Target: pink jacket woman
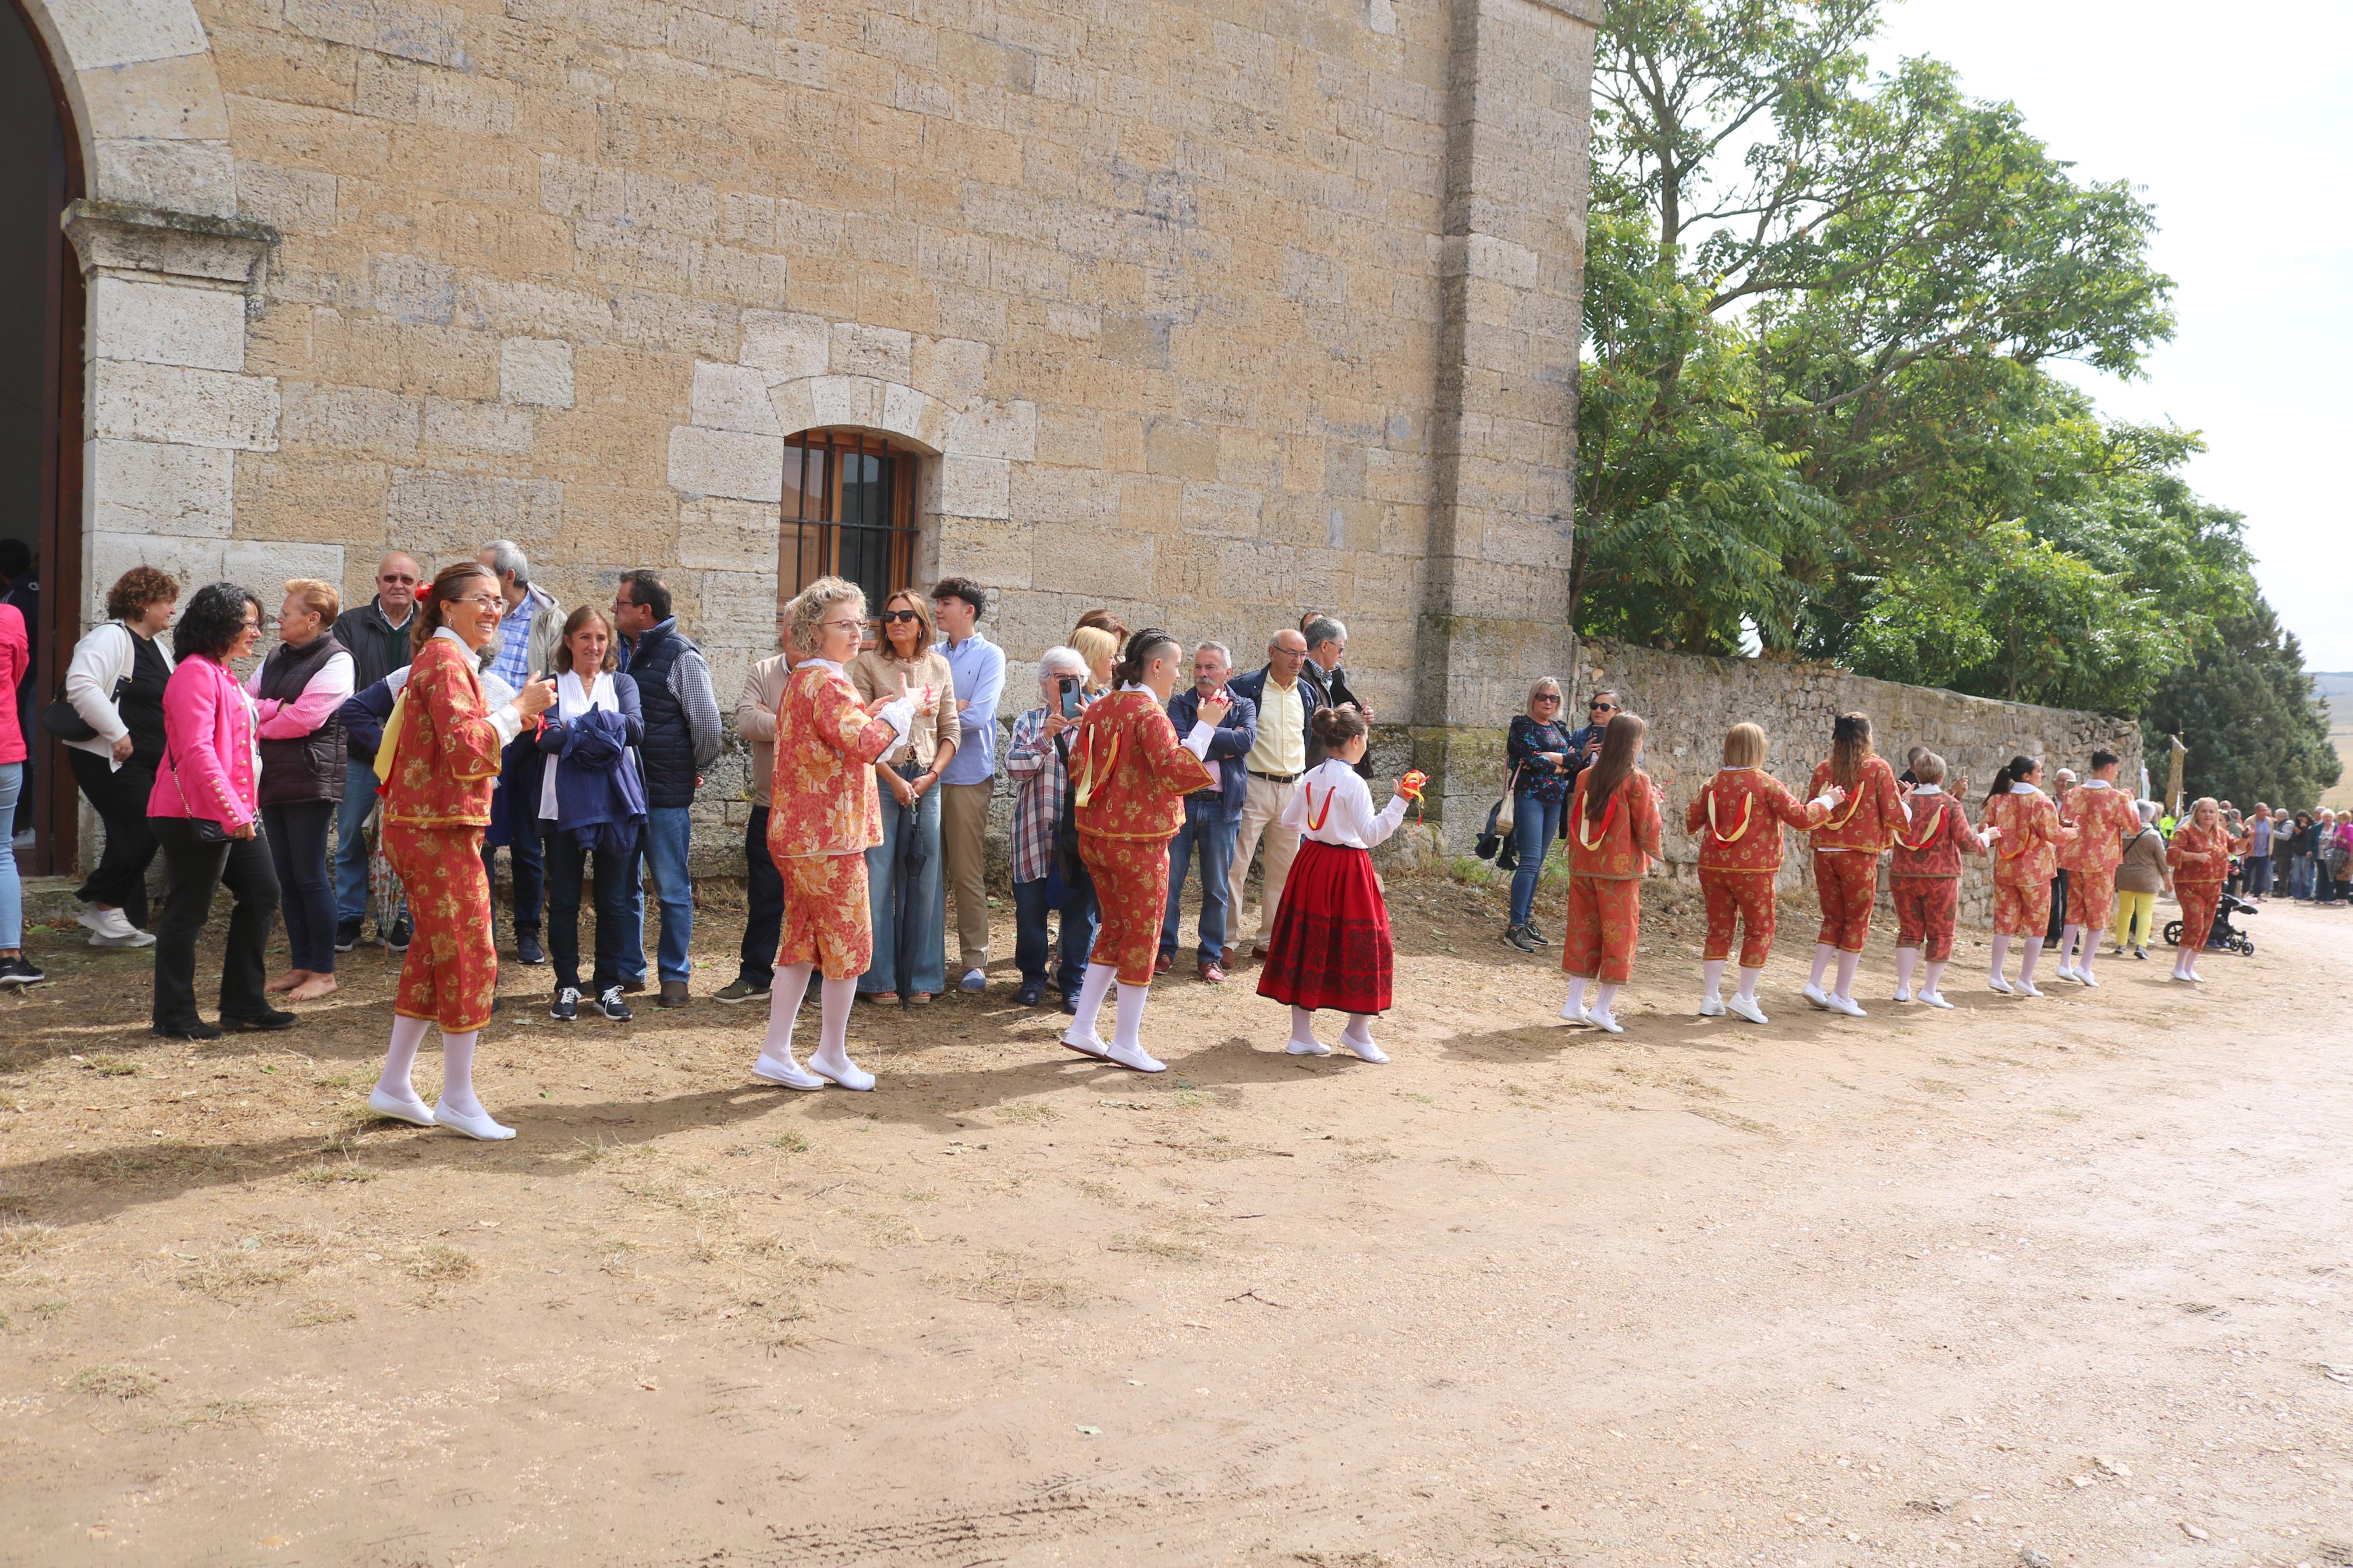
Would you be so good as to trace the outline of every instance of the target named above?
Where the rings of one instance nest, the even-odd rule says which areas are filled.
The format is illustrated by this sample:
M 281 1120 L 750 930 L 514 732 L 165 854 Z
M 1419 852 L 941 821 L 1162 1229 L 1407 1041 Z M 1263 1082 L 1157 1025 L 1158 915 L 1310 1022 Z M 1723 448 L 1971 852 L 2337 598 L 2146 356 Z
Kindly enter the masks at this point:
M 230 669 L 211 657 L 199 654 L 183 660 L 174 670 L 163 700 L 168 745 L 148 805 L 152 817 L 210 819 L 232 831 L 256 820 L 259 772 L 256 712 L 246 692 Z

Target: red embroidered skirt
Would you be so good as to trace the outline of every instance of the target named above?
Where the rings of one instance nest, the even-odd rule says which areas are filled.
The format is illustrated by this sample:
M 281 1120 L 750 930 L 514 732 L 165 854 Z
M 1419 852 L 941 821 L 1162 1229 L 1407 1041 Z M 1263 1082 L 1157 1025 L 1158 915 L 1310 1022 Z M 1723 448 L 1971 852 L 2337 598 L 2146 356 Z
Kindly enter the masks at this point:
M 1286 879 L 1258 989 L 1259 994 L 1296 1006 L 1364 1014 L 1379 1014 L 1391 1006 L 1394 959 L 1391 931 L 1381 890 L 1367 851 L 1304 838 Z

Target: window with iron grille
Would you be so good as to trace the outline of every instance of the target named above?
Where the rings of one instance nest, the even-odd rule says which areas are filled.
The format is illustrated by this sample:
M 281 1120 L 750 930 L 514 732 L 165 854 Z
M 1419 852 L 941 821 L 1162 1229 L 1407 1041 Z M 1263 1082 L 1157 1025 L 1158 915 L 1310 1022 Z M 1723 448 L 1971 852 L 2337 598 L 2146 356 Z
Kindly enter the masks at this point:
M 811 581 L 828 574 L 846 578 L 864 590 L 870 607 L 879 607 L 890 593 L 911 584 L 915 551 L 914 493 L 918 454 L 870 431 L 835 429 L 808 431 L 786 438 L 778 569 L 778 610 Z

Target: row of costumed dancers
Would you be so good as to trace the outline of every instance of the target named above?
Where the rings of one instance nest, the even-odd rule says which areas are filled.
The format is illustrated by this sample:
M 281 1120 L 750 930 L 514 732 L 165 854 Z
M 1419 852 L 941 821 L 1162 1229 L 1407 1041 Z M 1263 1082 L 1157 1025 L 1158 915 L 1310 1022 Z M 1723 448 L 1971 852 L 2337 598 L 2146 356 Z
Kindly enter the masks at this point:
M 1860 1017 L 1852 985 L 1868 927 L 1880 853 L 1894 847 L 1901 997 L 1945 1006 L 1937 984 L 1951 952 L 1959 857 L 1998 845 L 1994 987 L 2029 994 L 2059 858 L 2077 866 L 2060 973 L 2086 984 L 2130 807 L 2112 786 L 2116 758 L 2095 753 L 2093 780 L 2061 810 L 2036 789 L 2037 764 L 2021 757 L 2004 771 L 1980 831 L 1941 786 L 1942 763 L 1926 756 L 1905 786 L 1872 752 L 1868 720 L 1845 715 L 1801 805 L 1764 771 L 1765 733 L 1743 723 L 1725 739 L 1725 766 L 1690 805 L 1708 916 L 1704 1012 L 1765 1021 L 1755 990 L 1771 940 L 1784 826 L 1811 832 L 1823 919 L 1808 998 Z M 493 710 L 474 662 L 498 625 L 496 583 L 470 562 L 445 568 L 420 599 L 413 673 L 378 751 L 387 854 L 408 889 L 416 935 L 404 959 L 387 1056 L 369 1104 L 380 1115 L 497 1141 L 514 1136 L 476 1098 L 470 1071 L 479 1033 L 490 1020 L 498 969 L 480 850 L 502 746 L 555 701 L 553 683 L 536 680 Z M 787 889 L 769 1018 L 753 1077 L 795 1089 L 874 1088 L 847 1050 L 855 983 L 873 956 L 865 852 L 883 840 L 873 762 L 897 745 L 936 694 L 918 688 L 862 703 L 845 673 L 867 620 L 863 594 L 846 580 L 816 582 L 787 606 L 784 639 L 798 658 L 779 703 L 767 845 Z M 1187 655 L 1170 633 L 1148 628 L 1130 637 L 1109 692 L 1088 707 L 1068 751 L 1077 858 L 1096 890 L 1101 929 L 1063 1046 L 1139 1073 L 1164 1071 L 1141 1037 L 1168 887 L 1168 851 L 1187 794 L 1213 784 L 1207 744 L 1229 704 L 1205 698 L 1191 732 L 1178 736 L 1166 709 Z M 1420 783 L 1410 773 L 1379 810 L 1354 767 L 1368 739 L 1362 714 L 1342 707 L 1314 715 L 1328 760 L 1303 775 L 1283 821 L 1303 837 L 1281 900 L 1258 993 L 1291 1008 L 1290 1053 L 1328 1055 L 1313 1025 L 1319 1010 L 1346 1016 L 1338 1042 L 1359 1059 L 1387 1062 L 1371 1025 L 1391 1004 L 1394 946 L 1371 849 L 1395 833 Z M 1623 712 L 1611 719 L 1597 760 L 1579 775 L 1568 816 L 1570 896 L 1563 963 L 1573 981 L 1563 1016 L 1619 1033 L 1611 1005 L 1635 954 L 1641 880 L 1660 856 L 1660 793 L 1640 766 L 1644 722 Z M 2193 954 L 2227 867 L 2228 839 L 2193 821 L 2176 835 L 2174 853 Z M 410 1082 L 413 1059 L 436 1025 L 445 1058 L 440 1100 L 427 1107 Z M 820 985 L 819 1043 L 803 1062 L 796 1026 L 810 984 Z M 1727 1002 L 1717 994 L 1736 925 L 1742 929 L 1740 986 Z M 2013 939 L 2027 944 L 2018 984 L 2000 973 Z

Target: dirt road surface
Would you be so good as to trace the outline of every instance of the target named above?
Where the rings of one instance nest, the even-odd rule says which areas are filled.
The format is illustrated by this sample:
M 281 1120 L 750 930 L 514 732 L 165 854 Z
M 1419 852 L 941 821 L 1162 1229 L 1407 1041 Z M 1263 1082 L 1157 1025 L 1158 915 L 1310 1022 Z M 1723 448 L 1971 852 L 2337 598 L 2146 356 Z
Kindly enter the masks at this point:
M 2028 1003 L 1989 994 L 1966 947 L 1947 984 L 1956 1012 L 1892 1005 L 1885 931 L 1864 965 L 1867 1021 L 1835 1019 L 1800 1003 L 1802 921 L 1767 975 L 1767 1028 L 1690 1016 L 1697 950 L 1687 913 L 1649 932 L 1620 1039 L 1557 1023 L 1557 966 L 1504 949 L 1494 894 L 1442 882 L 1393 888 L 1401 964 L 1388 1066 L 1284 1057 L 1279 1008 L 1176 974 L 1157 984 L 1147 1030 L 1173 1070 L 1146 1080 L 1057 1049 L 1058 1016 L 952 997 L 907 1016 L 861 1007 L 854 1040 L 882 1089 L 797 1096 L 748 1082 L 761 1016 L 708 1003 L 628 1026 L 534 1022 L 546 972 L 513 970 L 481 1063 L 484 1099 L 522 1131 L 501 1148 L 361 1117 L 387 1015 L 389 964 L 364 952 L 297 1032 L 187 1049 L 149 1038 L 142 958 L 36 942 L 60 981 L 0 1007 L 0 1562 L 8 1564 L 2353 1564 L 2353 1206 L 2345 1173 L 2353 1111 L 2353 913 L 2268 905 L 2256 959 L 2208 958 L 2203 989 L 2168 984 L 2165 962 L 2105 961 L 2105 986 Z M 705 985 L 733 931 L 706 916 Z

